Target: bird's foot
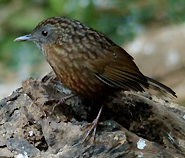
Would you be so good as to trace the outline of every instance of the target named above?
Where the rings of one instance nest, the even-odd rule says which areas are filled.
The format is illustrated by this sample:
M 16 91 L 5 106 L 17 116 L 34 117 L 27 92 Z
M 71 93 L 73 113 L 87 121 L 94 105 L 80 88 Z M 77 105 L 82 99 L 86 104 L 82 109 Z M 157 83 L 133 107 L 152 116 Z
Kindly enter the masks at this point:
M 95 120 L 94 118 L 94 121 L 91 123 L 82 127 L 85 128 L 83 127 L 88 128 L 90 126 L 91 126 L 90 130 L 88 132 L 82 142 L 82 143 L 86 141 L 88 141 L 88 139 L 87 139 L 93 131 L 93 143 L 95 141 L 95 137 L 97 128 L 99 121 L 101 113 L 103 109 L 103 107 L 102 105 L 97 116 Z
M 77 95 L 72 94 L 74 95 L 69 95 L 65 97 L 60 99 L 58 102 L 59 103 L 57 103 L 53 106 L 52 111 L 54 111 L 56 107 L 62 104 L 63 104 L 68 100 L 76 96 Z

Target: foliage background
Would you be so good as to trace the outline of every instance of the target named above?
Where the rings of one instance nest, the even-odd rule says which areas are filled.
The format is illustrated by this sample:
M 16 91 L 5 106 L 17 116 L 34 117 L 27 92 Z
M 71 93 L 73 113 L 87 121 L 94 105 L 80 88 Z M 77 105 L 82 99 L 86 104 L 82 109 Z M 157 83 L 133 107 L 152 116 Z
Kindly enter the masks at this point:
M 42 54 L 38 48 L 32 43 L 17 43 L 13 42 L 14 39 L 22 35 L 31 33 L 32 29 L 42 20 L 48 17 L 57 16 L 65 16 L 76 19 L 97 30 L 104 33 L 116 43 L 120 45 L 133 39 L 138 34 L 150 27 L 179 24 L 185 21 L 185 9 L 184 0 L 162 0 L 164 1 L 156 0 L 108 0 L 29 0 L 0 0 L 0 16 L 1 14 L 0 23 L 0 86 L 6 82 L 19 82 L 24 80 L 28 77 L 40 77 L 40 72 L 38 70 L 41 64 L 40 63 L 44 61 Z

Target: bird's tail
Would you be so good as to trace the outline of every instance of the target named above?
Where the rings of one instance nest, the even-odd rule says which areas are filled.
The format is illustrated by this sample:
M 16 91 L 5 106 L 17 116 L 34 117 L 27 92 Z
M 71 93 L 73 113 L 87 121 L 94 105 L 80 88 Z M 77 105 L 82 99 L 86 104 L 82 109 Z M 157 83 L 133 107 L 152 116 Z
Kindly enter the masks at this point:
M 149 86 L 149 88 L 153 89 L 160 92 L 161 93 L 165 95 L 168 94 L 166 95 L 173 97 L 171 98 L 177 97 L 175 92 L 170 88 L 159 82 L 153 79 L 146 76 L 144 77 L 147 79 Z

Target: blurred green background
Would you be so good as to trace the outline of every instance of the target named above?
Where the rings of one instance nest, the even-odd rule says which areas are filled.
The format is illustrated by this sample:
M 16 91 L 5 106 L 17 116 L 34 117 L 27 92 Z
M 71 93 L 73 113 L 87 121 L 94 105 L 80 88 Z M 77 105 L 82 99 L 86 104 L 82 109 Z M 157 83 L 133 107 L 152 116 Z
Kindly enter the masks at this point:
M 57 0 L 0 0 L 0 16 L 1 14 L 0 23 L 0 86 L 7 82 L 9 83 L 17 81 L 19 86 L 21 86 L 21 81 L 25 80 L 28 77 L 40 77 L 40 72 L 37 71 L 40 64 L 44 59 L 39 49 L 32 43 L 19 43 L 13 42 L 14 39 L 22 35 L 29 34 L 39 22 L 46 18 L 54 16 L 64 16 L 78 20 L 95 29 L 105 34 L 109 37 L 116 43 L 119 45 L 123 45 L 123 43 L 133 40 L 136 35 L 151 27 L 179 24 L 185 21 L 185 4 L 184 0 L 128 0 Z M 0 90 L 3 91 L 13 87 L 11 86 Z

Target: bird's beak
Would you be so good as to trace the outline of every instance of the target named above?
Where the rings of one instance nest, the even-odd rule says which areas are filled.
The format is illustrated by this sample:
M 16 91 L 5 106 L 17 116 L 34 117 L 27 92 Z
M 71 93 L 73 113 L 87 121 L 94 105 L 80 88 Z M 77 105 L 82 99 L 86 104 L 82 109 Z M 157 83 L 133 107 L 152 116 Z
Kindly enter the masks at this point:
M 15 42 L 20 41 L 31 41 L 35 40 L 35 37 L 30 34 L 29 35 L 25 35 L 17 38 L 14 40 Z

